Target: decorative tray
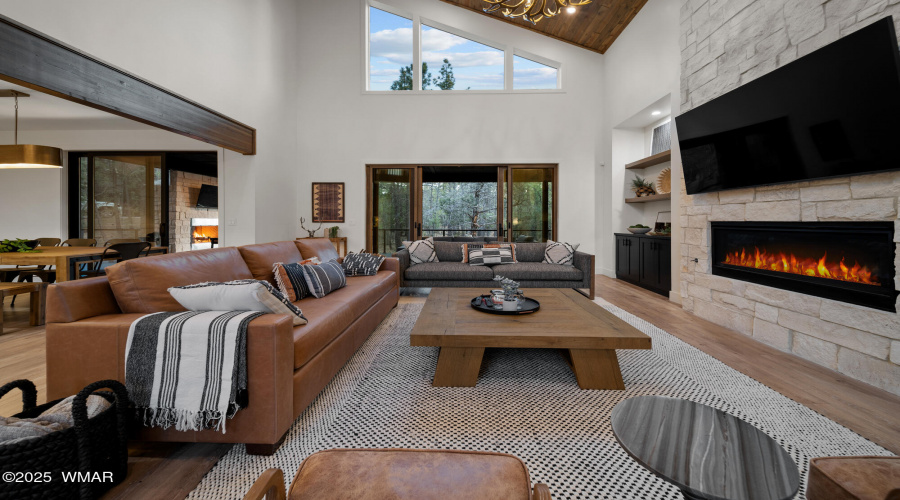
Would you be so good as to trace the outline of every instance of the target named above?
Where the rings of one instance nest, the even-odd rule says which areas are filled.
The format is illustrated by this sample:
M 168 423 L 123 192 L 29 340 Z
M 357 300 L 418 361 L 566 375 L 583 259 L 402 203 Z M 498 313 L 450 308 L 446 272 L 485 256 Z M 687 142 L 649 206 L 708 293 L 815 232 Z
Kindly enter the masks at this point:
M 525 297 L 520 303 L 516 311 L 506 311 L 493 305 L 491 301 L 491 295 L 483 295 L 472 299 L 471 306 L 475 309 L 487 313 L 502 315 L 519 315 L 532 313 L 540 309 L 540 303 L 533 299 Z

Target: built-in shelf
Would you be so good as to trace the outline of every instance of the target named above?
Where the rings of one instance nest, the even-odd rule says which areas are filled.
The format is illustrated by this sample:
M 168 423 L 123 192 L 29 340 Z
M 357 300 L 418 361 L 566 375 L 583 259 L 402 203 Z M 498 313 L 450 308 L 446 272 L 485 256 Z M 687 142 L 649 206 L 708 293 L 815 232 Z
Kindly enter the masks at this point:
M 667 162 L 671 160 L 671 150 L 665 151 L 625 165 L 625 169 L 641 169 Z
M 644 203 L 656 201 L 669 200 L 671 199 L 671 193 L 666 193 L 664 194 L 660 194 L 631 198 L 626 198 L 625 201 L 627 203 Z

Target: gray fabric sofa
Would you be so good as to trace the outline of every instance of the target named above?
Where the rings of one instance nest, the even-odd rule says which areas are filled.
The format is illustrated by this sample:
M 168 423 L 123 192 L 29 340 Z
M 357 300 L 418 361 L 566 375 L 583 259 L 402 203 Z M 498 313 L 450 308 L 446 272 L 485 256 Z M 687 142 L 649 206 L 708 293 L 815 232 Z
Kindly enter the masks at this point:
M 438 262 L 418 264 L 413 265 L 410 260 L 409 252 L 404 248 L 392 256 L 399 258 L 401 287 L 420 287 L 427 288 L 436 287 L 499 288 L 493 280 L 494 276 L 503 276 L 519 282 L 523 288 L 569 288 L 583 290 L 592 300 L 595 296 L 594 289 L 595 263 L 593 255 L 580 252 L 576 252 L 573 266 L 542 263 L 546 243 L 516 243 L 516 253 L 517 263 L 488 266 L 473 266 L 463 262 L 462 242 L 454 241 L 434 241 Z

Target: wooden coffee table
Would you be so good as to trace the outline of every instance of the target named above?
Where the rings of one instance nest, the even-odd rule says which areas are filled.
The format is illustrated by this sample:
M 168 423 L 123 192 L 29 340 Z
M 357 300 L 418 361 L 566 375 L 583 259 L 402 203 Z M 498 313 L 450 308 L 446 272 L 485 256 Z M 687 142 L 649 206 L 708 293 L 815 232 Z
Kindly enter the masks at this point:
M 411 334 L 410 346 L 439 346 L 441 350 L 432 386 L 451 387 L 472 387 L 476 385 L 485 348 L 491 347 L 510 348 L 552 348 L 568 350 L 571 365 L 581 389 L 610 389 L 621 390 L 625 389 L 615 349 L 650 349 L 652 339 L 574 290 L 568 289 L 525 289 L 526 295 L 540 302 L 541 308 L 535 313 L 519 315 L 495 315 L 478 311 L 471 307 L 471 299 L 487 291 L 483 289 L 449 288 L 433 288 Z

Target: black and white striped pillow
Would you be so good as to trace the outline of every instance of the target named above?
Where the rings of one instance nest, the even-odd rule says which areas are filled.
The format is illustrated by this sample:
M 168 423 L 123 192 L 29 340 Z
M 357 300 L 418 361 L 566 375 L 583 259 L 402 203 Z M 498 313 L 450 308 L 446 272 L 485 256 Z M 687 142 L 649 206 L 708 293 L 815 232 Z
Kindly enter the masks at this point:
M 498 247 L 496 248 L 482 248 L 469 250 L 468 257 L 469 265 L 474 266 L 478 266 L 516 263 L 510 247 Z
M 333 260 L 317 265 L 303 265 L 302 267 L 306 283 L 308 287 L 310 295 L 317 298 L 321 298 L 337 289 L 342 288 L 347 284 L 346 277 L 343 267 L 337 262 Z
M 346 276 L 371 276 L 376 274 L 381 265 L 384 261 L 385 257 L 381 255 L 366 253 L 363 252 L 357 253 L 350 252 L 343 260 L 342 265 Z
M 574 253 L 581 244 L 574 244 L 555 242 L 549 239 L 545 249 L 543 262 L 568 266 L 574 266 Z
M 189 311 L 256 311 L 292 315 L 294 325 L 302 325 L 308 322 L 300 309 L 293 304 L 278 290 L 268 282 L 263 280 L 246 279 L 226 282 L 207 282 L 178 287 L 172 287 L 168 289 L 173 298 Z

